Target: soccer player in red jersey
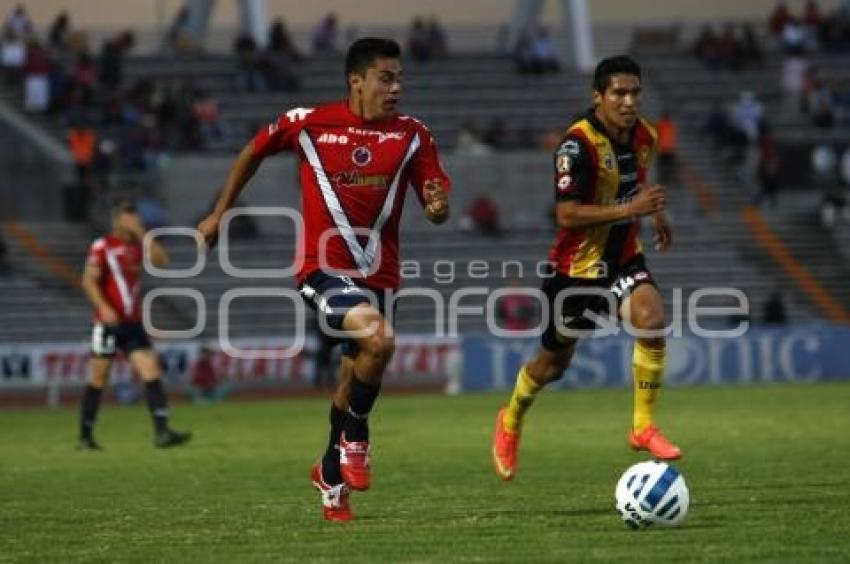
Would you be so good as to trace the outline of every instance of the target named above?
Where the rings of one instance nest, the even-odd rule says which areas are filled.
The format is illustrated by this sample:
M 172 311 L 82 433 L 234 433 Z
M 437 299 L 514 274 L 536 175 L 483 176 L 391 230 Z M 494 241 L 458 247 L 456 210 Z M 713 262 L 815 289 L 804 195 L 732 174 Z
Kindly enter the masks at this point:
M 293 151 L 298 158 L 305 232 L 296 244 L 300 268 L 296 276 L 302 296 L 331 329 L 351 332 L 352 337 L 342 339 L 343 353 L 340 382 L 331 404 L 329 444 L 323 456 L 312 468 L 312 482 L 321 493 L 325 519 L 349 521 L 352 517 L 349 501 L 350 490 L 367 490 L 371 484 L 368 416 L 379 393 L 382 376 L 394 350 L 393 330 L 385 315 L 393 292 L 399 285 L 398 229 L 407 188 L 410 184 L 431 223 L 440 224 L 448 219 L 450 182 L 440 162 L 431 132 L 419 121 L 396 111 L 402 92 L 400 48 L 394 40 L 363 37 L 352 44 L 345 58 L 348 100 L 307 108 L 297 108 L 284 112 L 278 120 L 259 132 L 237 157 L 211 215 L 197 226 L 203 238 L 211 244 L 217 236 L 221 218 L 265 158 L 282 151 Z
M 549 256 L 553 275 L 544 280 L 542 289 L 550 304 L 550 321 L 536 357 L 521 367 L 509 404 L 498 412 L 492 454 L 496 474 L 503 480 L 512 480 L 517 470 L 519 440 L 524 416 L 543 386 L 561 377 L 569 365 L 580 332 L 594 330 L 597 324 L 585 312 L 618 315 L 639 330 L 633 352 L 634 397 L 633 422 L 627 439 L 634 450 L 646 450 L 658 459 L 678 459 L 681 450 L 667 439 L 652 421 L 656 399 L 661 384 L 666 356 L 663 303 L 654 280 L 645 263 L 642 247 L 637 235 L 641 215 L 651 218 L 657 249 L 666 250 L 672 242 L 672 232 L 665 214 L 665 192 L 662 186 L 647 186 L 648 167 L 655 150 L 657 135 L 650 124 L 639 116 L 641 93 L 641 70 L 631 58 L 620 56 L 601 61 L 595 70 L 593 86 L 593 108 L 569 127 L 554 156 L 556 214 L 559 231 Z
M 103 389 L 108 379 L 113 360 L 117 351 L 123 351 L 145 384 L 147 403 L 152 416 L 155 429 L 155 446 L 162 448 L 184 444 L 192 435 L 175 431 L 169 427 L 167 400 L 162 384 L 160 363 L 141 321 L 140 286 L 143 255 L 142 240 L 146 231 L 132 202 L 121 201 L 114 206 L 112 212 L 112 231 L 94 241 L 90 247 L 82 279 L 82 288 L 94 308 L 94 318 L 91 342 L 90 376 L 82 398 L 79 447 L 85 450 L 100 450 L 101 446 L 94 439 L 93 430 Z M 164 266 L 170 258 L 164 248 L 154 240 L 150 246 L 150 261 L 156 266 Z

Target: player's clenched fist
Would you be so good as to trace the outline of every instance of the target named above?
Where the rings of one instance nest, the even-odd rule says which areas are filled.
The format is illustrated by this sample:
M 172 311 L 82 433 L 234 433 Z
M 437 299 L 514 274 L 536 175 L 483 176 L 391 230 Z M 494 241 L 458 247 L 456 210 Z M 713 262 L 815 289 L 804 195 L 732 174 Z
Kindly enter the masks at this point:
M 208 247 L 214 246 L 217 240 L 220 221 L 220 216 L 216 214 L 211 214 L 199 223 L 197 229 L 200 234 L 203 241 Z
M 448 195 L 439 183 L 434 181 L 426 181 L 423 186 L 423 198 L 425 206 L 426 215 L 431 222 L 437 224 L 443 223 L 448 218 L 449 212 L 449 208 Z

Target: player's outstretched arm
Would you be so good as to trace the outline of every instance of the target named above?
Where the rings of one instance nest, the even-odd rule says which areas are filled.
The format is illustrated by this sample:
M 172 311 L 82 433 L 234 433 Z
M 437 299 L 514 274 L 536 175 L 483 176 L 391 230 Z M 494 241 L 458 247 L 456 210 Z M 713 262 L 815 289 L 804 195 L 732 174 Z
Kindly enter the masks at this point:
M 253 176 L 264 158 L 255 153 L 253 141 L 245 146 L 235 160 L 231 168 L 224 186 L 220 192 L 212 211 L 205 219 L 201 221 L 197 228 L 206 244 L 210 246 L 214 244 L 217 238 L 220 221 L 225 212 L 230 209 L 246 184 Z
M 665 204 L 665 189 L 657 184 L 652 186 L 641 186 L 636 196 L 626 203 L 611 205 L 596 205 L 582 204 L 578 201 L 568 200 L 559 202 L 556 208 L 556 219 L 559 227 L 567 229 L 582 229 L 608 223 L 616 222 L 636 216 L 652 215 L 663 211 Z
M 450 208 L 448 199 L 448 195 L 440 184 L 434 181 L 425 181 L 423 188 L 423 199 L 425 206 L 425 213 L 428 220 L 434 224 L 442 224 L 448 219 Z

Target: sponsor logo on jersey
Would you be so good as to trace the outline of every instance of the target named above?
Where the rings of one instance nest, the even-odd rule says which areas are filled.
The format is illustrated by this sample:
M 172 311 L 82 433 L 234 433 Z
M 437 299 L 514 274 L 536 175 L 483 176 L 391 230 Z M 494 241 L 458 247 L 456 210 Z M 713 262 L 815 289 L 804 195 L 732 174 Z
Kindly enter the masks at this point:
M 371 162 L 372 158 L 372 153 L 366 146 L 360 146 L 355 148 L 352 152 L 351 157 L 353 163 L 358 166 L 362 167 L 367 165 Z
M 577 140 L 573 139 L 570 139 L 561 144 L 561 145 L 557 151 L 558 155 L 566 154 L 576 156 L 579 154 L 579 145 Z
M 572 178 L 568 175 L 563 175 L 558 181 L 558 189 L 562 191 L 566 190 L 571 187 L 572 182 Z
M 396 131 L 384 131 L 368 130 L 352 127 L 348 127 L 348 133 L 353 135 L 377 137 L 378 143 L 382 143 L 387 140 L 395 140 L 402 141 L 405 133 Z
M 317 143 L 322 144 L 347 144 L 349 141 L 349 137 L 346 135 L 339 135 L 332 133 L 324 133 L 317 138 Z
M 644 145 L 639 148 L 638 153 L 638 162 L 641 167 L 645 167 L 648 166 L 648 162 L 650 157 L 651 150 L 648 146 Z
M 386 175 L 366 175 L 356 171 L 346 171 L 335 174 L 332 178 L 334 182 L 337 186 L 347 188 L 368 187 L 387 188 L 390 178 Z

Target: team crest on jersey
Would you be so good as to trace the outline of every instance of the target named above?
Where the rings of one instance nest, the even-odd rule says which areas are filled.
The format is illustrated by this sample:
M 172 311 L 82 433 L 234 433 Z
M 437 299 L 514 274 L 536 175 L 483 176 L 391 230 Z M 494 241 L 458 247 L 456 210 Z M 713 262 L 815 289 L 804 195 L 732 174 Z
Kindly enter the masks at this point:
M 611 153 L 606 153 L 603 158 L 603 162 L 604 166 L 608 171 L 612 171 L 614 168 L 614 159 Z
M 372 158 L 372 153 L 367 147 L 363 146 L 359 146 L 353 150 L 351 155 L 352 161 L 355 165 L 362 167 L 367 165 L 371 162 Z
M 563 174 L 569 171 L 571 167 L 572 162 L 570 156 L 565 154 L 561 154 L 557 157 L 556 164 L 556 169 L 559 174 Z

